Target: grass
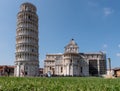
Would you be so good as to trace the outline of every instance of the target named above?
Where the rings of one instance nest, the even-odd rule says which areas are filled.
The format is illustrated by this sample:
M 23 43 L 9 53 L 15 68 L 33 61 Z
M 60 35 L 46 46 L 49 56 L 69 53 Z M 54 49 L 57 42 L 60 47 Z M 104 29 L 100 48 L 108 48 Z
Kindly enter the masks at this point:
M 0 77 L 0 91 L 120 91 L 120 79 L 106 79 L 102 78 L 84 77 L 85 78 L 81 77 L 63 77 L 47 78 L 25 78 L 9 77 Z

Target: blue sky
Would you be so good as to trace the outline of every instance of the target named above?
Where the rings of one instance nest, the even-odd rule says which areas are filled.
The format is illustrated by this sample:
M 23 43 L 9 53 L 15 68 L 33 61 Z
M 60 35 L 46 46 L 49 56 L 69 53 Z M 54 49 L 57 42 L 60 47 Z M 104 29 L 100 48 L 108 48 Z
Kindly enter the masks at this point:
M 120 0 L 0 0 L 0 54 L 0 65 L 14 65 L 15 57 L 15 46 L 16 28 L 16 24 L 17 18 L 16 16 L 19 10 L 20 5 L 25 2 L 30 2 L 34 4 L 37 8 L 37 13 L 39 17 L 39 47 L 40 45 L 39 52 L 40 56 L 39 57 L 40 62 L 40 66 L 43 67 L 43 61 L 45 58 L 46 53 L 62 53 L 64 52 L 64 48 L 69 42 L 73 37 L 79 46 L 80 53 L 81 52 L 97 52 L 102 51 L 106 52 L 107 58 L 110 57 L 112 61 L 112 67 L 116 67 L 120 66 Z

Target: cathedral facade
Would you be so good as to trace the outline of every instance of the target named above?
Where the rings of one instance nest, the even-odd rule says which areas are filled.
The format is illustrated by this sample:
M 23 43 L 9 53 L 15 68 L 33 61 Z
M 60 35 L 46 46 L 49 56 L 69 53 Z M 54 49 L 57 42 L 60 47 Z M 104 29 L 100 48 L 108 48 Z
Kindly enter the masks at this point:
M 65 46 L 65 48 L 64 53 L 48 54 L 46 55 L 46 59 L 44 61 L 44 72 L 46 75 L 49 71 L 51 74 L 51 75 L 62 76 L 100 76 L 106 73 L 106 54 L 102 52 L 88 53 L 79 53 L 79 48 L 77 44 L 74 40 L 73 38 L 67 46 Z

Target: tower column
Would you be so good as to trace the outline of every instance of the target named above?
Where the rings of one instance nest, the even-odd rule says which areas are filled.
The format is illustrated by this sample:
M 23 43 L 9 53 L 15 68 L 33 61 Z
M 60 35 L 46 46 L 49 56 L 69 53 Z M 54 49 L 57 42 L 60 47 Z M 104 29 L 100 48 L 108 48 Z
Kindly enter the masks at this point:
M 97 62 L 98 72 L 98 76 L 100 76 L 100 61 L 98 57 Z

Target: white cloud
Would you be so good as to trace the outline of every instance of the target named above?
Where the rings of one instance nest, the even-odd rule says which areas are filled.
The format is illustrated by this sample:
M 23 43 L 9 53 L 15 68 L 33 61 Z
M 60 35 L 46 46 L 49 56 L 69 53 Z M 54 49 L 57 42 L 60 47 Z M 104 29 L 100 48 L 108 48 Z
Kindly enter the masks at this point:
M 103 8 L 104 16 L 108 16 L 112 14 L 113 13 L 113 9 L 109 8 Z
M 100 5 L 96 2 L 89 1 L 88 4 L 90 7 L 98 7 Z
M 107 48 L 108 46 L 109 45 L 105 44 L 104 43 L 103 48 Z
M 116 56 L 120 57 L 120 53 L 117 53 Z
M 101 51 L 104 53 L 107 53 L 107 49 L 108 45 L 107 44 L 103 44 L 102 47 Z
M 120 44 L 118 46 L 120 49 Z
M 101 51 L 102 52 L 106 54 L 107 54 L 107 51 L 103 51 L 105 50 Z

